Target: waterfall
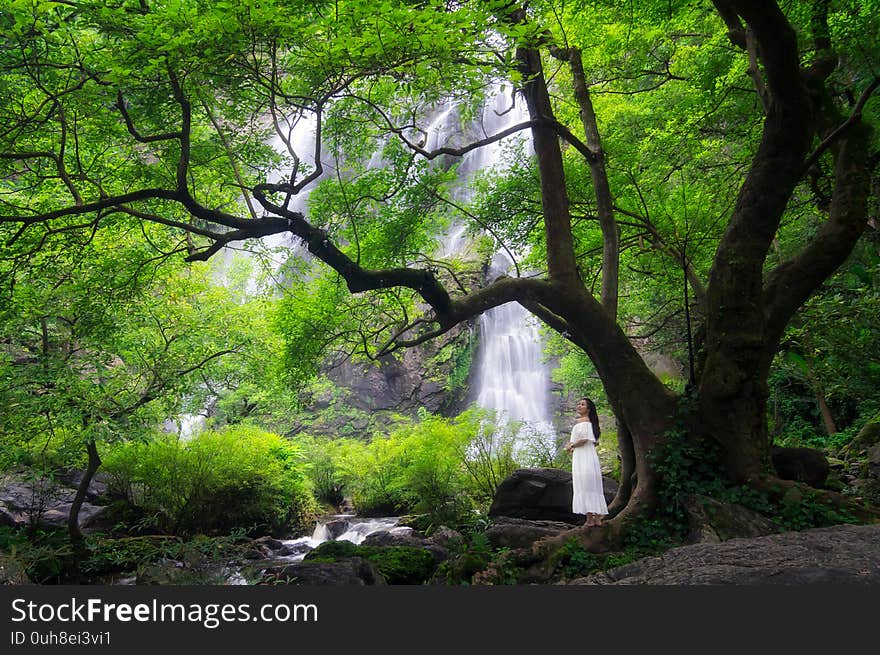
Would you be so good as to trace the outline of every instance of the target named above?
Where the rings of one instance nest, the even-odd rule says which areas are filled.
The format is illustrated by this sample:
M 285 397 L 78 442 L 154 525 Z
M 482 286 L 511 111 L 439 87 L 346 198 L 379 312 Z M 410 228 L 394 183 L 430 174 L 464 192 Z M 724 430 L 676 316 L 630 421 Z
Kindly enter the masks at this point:
M 550 406 L 550 368 L 543 360 L 543 342 L 537 319 L 516 302 L 510 302 L 491 309 L 480 316 L 479 325 L 481 338 L 477 355 L 477 370 L 475 378 L 476 405 L 496 412 L 497 432 L 501 435 L 510 424 L 517 424 L 513 454 L 518 464 L 533 465 L 552 459 L 557 448 L 555 431 L 552 424 Z M 493 259 L 489 274 L 494 277 L 508 273 L 513 261 L 500 250 Z
M 485 312 L 479 318 L 480 341 L 477 349 L 473 392 L 478 406 L 495 412 L 497 420 L 496 433 L 501 436 L 513 423 L 519 426 L 515 435 L 514 456 L 520 464 L 532 464 L 552 458 L 557 448 L 555 431 L 552 424 L 550 405 L 550 369 L 543 359 L 543 340 L 536 319 L 519 304 L 510 302 Z M 459 166 L 460 183 L 453 192 L 453 199 L 465 203 L 472 201 L 473 193 L 469 181 L 475 173 L 491 170 L 503 172 L 505 167 L 503 142 L 497 142 L 467 153 Z M 512 104 L 512 99 L 501 85 L 494 89 L 482 113 L 479 131 L 473 138 L 489 136 L 528 119 L 523 103 Z M 453 225 L 446 235 L 440 250 L 440 256 L 451 256 L 466 244 L 464 225 Z M 512 275 L 514 262 L 499 245 L 491 263 L 487 282 L 501 275 Z M 525 140 L 524 132 L 518 137 L 511 137 Z M 519 257 L 525 253 L 513 253 Z
M 511 421 L 521 424 L 516 451 L 520 460 L 527 460 L 537 445 L 541 453 L 552 455 L 556 448 L 550 408 L 550 372 L 542 357 L 542 339 L 536 320 L 517 303 L 509 303 L 485 312 L 479 319 L 480 342 L 476 355 L 473 393 L 478 406 L 495 411 L 499 420 L 497 432 L 502 433 Z M 515 102 L 508 86 L 498 84 L 491 90 L 479 118 L 460 135 L 458 106 L 452 100 L 441 104 L 426 116 L 427 129 L 408 136 L 416 141 L 421 140 L 425 149 L 431 150 L 458 140 L 474 140 L 493 135 L 528 118 L 523 101 Z M 523 133 L 468 152 L 458 163 L 458 183 L 451 189 L 451 200 L 465 206 L 473 200 L 473 179 L 476 174 L 492 170 L 503 172 L 505 144 L 518 138 L 530 149 L 530 142 Z M 290 123 L 286 140 L 276 135 L 271 144 L 286 160 L 288 167 L 279 169 L 268 179 L 273 182 L 290 175 L 291 150 L 310 170 L 314 168 L 315 120 L 313 115 L 306 113 Z M 288 234 L 276 234 L 248 245 L 247 250 L 265 255 L 270 275 L 276 275 L 286 260 L 292 256 L 308 259 L 308 252 Z M 442 258 L 454 257 L 468 246 L 466 226 L 457 221 L 441 236 L 436 255 Z M 491 265 L 490 280 L 502 274 L 511 274 L 512 261 L 500 245 Z M 292 210 L 307 211 L 308 189 L 291 199 Z M 223 260 L 218 263 L 221 273 L 238 254 L 224 247 Z M 381 147 L 371 156 L 369 168 L 382 167 Z M 185 424 L 199 423 L 198 415 L 183 415 L 180 424 Z M 258 285 L 253 277 L 248 283 L 248 293 L 256 292 Z M 323 161 L 324 176 L 332 172 L 333 163 Z M 301 179 L 307 172 L 300 171 L 297 178 Z M 443 158 L 439 158 L 434 165 L 440 165 Z

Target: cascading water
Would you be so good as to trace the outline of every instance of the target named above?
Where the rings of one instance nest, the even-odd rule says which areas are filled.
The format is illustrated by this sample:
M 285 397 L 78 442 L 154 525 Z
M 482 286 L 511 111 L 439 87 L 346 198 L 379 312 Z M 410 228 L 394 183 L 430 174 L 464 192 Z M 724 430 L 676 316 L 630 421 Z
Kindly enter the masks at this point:
M 478 406 L 496 412 L 497 431 L 500 435 L 512 424 L 518 424 L 513 455 L 521 464 L 531 464 L 551 458 L 557 447 L 550 409 L 550 371 L 543 359 L 543 341 L 536 319 L 519 304 L 510 302 L 485 312 L 479 319 L 480 340 L 476 357 L 477 367 L 473 392 Z M 473 193 L 468 180 L 476 173 L 493 169 L 502 173 L 505 166 L 503 142 L 497 142 L 467 153 L 458 169 L 462 182 L 453 193 L 453 199 L 466 203 L 472 200 Z M 498 86 L 484 109 L 481 118 L 481 133 L 477 138 L 495 134 L 528 119 L 525 109 L 521 104 L 511 105 L 512 99 Z M 505 250 L 499 249 L 493 257 L 487 281 L 513 273 L 514 262 Z M 447 234 L 441 249 L 441 256 L 453 255 L 465 242 L 463 225 L 454 225 Z
M 335 515 L 316 523 L 313 533 L 309 536 L 282 540 L 282 554 L 277 558 L 292 561 L 301 561 L 307 553 L 327 541 L 346 541 L 359 545 L 370 535 L 379 532 L 389 532 L 393 534 L 409 534 L 413 532 L 412 528 L 405 526 L 398 526 L 399 518 L 395 517 L 371 518 L 358 518 L 352 515 Z
M 513 456 L 522 464 L 538 463 L 530 460 L 551 458 L 557 447 L 555 433 L 550 417 L 550 371 L 543 359 L 542 338 L 537 320 L 520 305 L 510 302 L 482 314 L 479 320 L 481 338 L 476 379 L 477 405 L 496 412 L 499 429 L 503 430 L 510 422 L 519 424 Z M 499 252 L 494 256 L 489 275 L 496 276 L 507 273 L 512 263 L 506 254 Z

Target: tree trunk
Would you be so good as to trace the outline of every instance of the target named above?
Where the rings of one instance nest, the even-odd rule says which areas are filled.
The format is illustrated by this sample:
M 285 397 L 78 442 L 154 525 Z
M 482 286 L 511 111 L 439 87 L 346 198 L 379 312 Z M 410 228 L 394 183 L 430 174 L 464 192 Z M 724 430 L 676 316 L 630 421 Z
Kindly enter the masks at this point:
M 618 491 L 609 507 L 609 515 L 613 517 L 623 509 L 628 503 L 637 480 L 635 475 L 636 463 L 635 453 L 631 435 L 625 423 L 618 419 L 618 445 L 620 460 L 620 474 Z
M 80 482 L 69 512 L 67 524 L 69 537 L 72 543 L 76 546 L 82 544 L 83 538 L 79 525 L 79 513 L 87 495 L 88 489 L 95 474 L 102 463 L 94 440 L 92 440 L 87 443 L 88 463 L 86 469 Z

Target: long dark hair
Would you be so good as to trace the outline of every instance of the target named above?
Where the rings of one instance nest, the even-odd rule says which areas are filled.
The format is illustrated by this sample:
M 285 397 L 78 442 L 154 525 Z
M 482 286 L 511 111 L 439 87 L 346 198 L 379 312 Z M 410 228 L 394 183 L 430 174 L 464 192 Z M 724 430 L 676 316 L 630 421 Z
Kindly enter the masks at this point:
M 600 436 L 600 429 L 597 411 L 594 402 L 589 398 L 583 397 L 578 400 L 583 400 L 587 403 L 588 411 L 588 416 L 596 443 L 598 443 Z

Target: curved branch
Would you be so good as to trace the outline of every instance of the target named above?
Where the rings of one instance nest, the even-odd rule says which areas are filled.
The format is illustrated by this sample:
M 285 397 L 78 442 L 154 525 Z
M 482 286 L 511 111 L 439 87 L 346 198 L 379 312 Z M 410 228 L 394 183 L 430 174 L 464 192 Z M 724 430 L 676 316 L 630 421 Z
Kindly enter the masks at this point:
M 178 139 L 182 137 L 182 133 L 178 131 L 162 134 L 145 136 L 140 134 L 136 128 L 126 107 L 124 98 L 121 91 L 118 91 L 115 103 L 116 108 L 120 111 L 129 133 L 140 143 L 151 143 L 161 141 Z
M 302 213 L 291 211 L 268 200 L 265 194 L 267 185 L 258 185 L 254 190 L 254 195 L 264 208 L 282 218 L 277 220 L 285 221 L 286 229 L 304 241 L 310 253 L 338 272 L 346 281 L 349 291 L 355 293 L 398 286 L 410 288 L 418 292 L 427 303 L 439 314 L 447 313 L 451 301 L 445 289 L 431 271 L 407 268 L 399 268 L 376 270 L 364 269 L 338 248 L 330 239 L 326 232 L 313 226 L 306 221 Z

